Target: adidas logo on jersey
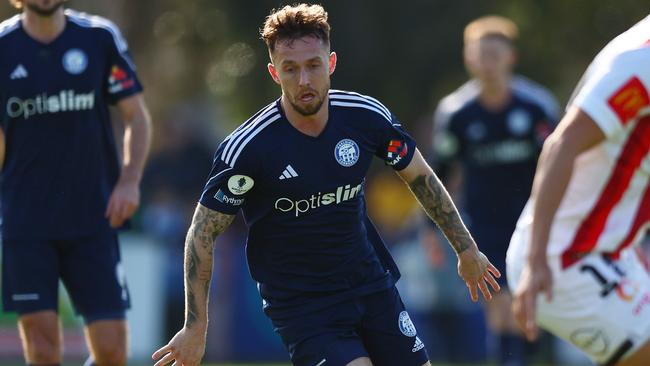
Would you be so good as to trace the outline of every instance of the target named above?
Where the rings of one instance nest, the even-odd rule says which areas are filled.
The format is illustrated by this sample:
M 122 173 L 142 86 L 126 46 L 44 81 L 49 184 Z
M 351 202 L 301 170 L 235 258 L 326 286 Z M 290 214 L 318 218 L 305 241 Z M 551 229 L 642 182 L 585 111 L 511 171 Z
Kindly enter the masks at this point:
M 279 177 L 280 180 L 294 178 L 298 176 L 298 174 L 291 165 L 287 165 L 283 172 Z
M 28 77 L 28 73 L 24 66 L 20 63 L 13 71 L 10 75 L 10 79 L 13 80 L 19 79 L 26 78 Z
M 63 90 L 58 93 L 51 95 L 43 93 L 29 99 L 21 99 L 17 97 L 10 97 L 7 101 L 6 110 L 9 117 L 16 118 L 21 116 L 25 119 L 35 115 L 50 113 L 55 113 L 69 111 L 75 111 L 90 110 L 94 108 L 95 96 L 95 92 L 91 91 L 87 93 L 77 93 L 73 90 Z

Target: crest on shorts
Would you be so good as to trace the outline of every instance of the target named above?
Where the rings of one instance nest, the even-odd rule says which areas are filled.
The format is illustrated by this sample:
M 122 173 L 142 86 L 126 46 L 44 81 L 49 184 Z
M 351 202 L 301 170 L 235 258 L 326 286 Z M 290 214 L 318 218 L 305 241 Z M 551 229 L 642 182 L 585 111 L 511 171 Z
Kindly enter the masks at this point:
M 354 165 L 358 160 L 360 151 L 357 143 L 350 139 L 343 139 L 337 143 L 334 150 L 334 154 L 336 159 L 339 164 L 345 167 L 349 167 Z
M 405 335 L 409 337 L 415 337 L 417 333 L 416 329 L 407 312 L 408 311 L 402 311 L 399 315 L 398 322 L 399 328 L 401 332 Z

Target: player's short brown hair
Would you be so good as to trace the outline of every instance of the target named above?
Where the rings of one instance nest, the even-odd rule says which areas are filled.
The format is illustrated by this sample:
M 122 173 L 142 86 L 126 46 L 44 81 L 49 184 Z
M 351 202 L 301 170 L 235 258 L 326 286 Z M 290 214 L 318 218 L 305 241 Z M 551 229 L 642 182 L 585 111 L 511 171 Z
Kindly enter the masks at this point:
M 488 15 L 479 18 L 471 22 L 465 27 L 464 34 L 464 42 L 466 43 L 484 38 L 485 37 L 496 37 L 501 38 L 511 43 L 514 43 L 518 37 L 518 33 L 519 33 L 517 25 L 511 20 L 502 16 Z
M 273 52 L 278 41 L 283 40 L 295 40 L 307 36 L 313 36 L 321 40 L 325 45 L 329 45 L 330 26 L 328 22 L 328 14 L 321 5 L 312 5 L 303 3 L 290 6 L 288 5 L 280 9 L 273 9 L 266 19 L 260 33 L 261 37 L 265 42 L 270 52 Z
M 23 5 L 23 1 L 21 0 L 9 0 L 9 3 L 17 9 L 22 9 Z

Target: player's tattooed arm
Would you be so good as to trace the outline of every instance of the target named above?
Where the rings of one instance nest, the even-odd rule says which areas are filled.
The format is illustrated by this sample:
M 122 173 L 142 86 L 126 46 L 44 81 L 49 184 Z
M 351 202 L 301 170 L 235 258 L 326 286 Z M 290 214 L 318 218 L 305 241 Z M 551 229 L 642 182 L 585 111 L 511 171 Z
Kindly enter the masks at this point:
M 232 222 L 235 216 L 221 213 L 210 209 L 198 204 L 186 237 L 184 258 L 185 278 L 185 298 L 186 302 L 185 327 L 190 328 L 198 322 L 203 326 L 207 326 L 207 309 L 212 272 L 214 244 L 216 237 L 224 231 Z
M 456 253 L 459 254 L 468 248 L 477 246 L 463 223 L 457 210 L 449 194 L 441 182 L 426 162 L 419 151 L 417 150 L 410 164 L 404 169 L 397 172 L 401 177 L 409 186 L 411 190 L 429 217 L 437 224 L 449 241 Z
M 409 183 L 410 188 L 428 215 L 439 227 L 443 232 L 456 252 L 460 253 L 475 244 L 469 232 L 463 223 L 457 210 L 450 196 L 437 176 L 431 172 L 431 174 L 423 174 L 419 175 Z

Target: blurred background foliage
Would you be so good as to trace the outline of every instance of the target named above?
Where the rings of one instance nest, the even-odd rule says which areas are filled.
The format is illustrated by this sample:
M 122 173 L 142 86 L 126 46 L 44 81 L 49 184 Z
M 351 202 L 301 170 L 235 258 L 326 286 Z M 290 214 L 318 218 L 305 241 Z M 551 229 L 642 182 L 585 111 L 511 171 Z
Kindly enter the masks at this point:
M 339 64 L 331 84 L 335 88 L 356 90 L 379 98 L 416 134 L 424 117 L 427 122 L 438 100 L 466 79 L 462 58 L 462 32 L 465 25 L 474 18 L 487 14 L 499 14 L 512 18 L 520 27 L 519 55 L 520 63 L 517 71 L 548 86 L 564 104 L 589 61 L 608 40 L 645 16 L 649 9 L 648 2 L 635 0 L 550 0 L 432 1 L 341 0 L 321 2 L 329 12 L 332 29 L 332 49 L 339 54 Z M 180 104 L 186 105 L 211 128 L 220 134 L 226 133 L 279 94 L 279 90 L 268 76 L 266 69 L 268 58 L 263 42 L 259 39 L 258 30 L 269 10 L 290 2 L 262 0 L 169 0 L 144 1 L 112 0 L 108 1 L 70 0 L 66 6 L 108 17 L 119 25 L 128 41 L 146 89 L 146 96 L 156 121 L 161 123 L 176 112 Z M 9 16 L 13 9 L 4 5 L 0 10 L 3 18 Z

